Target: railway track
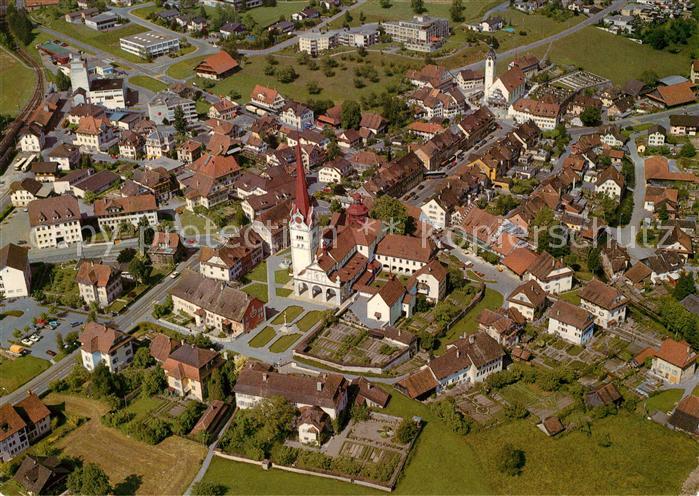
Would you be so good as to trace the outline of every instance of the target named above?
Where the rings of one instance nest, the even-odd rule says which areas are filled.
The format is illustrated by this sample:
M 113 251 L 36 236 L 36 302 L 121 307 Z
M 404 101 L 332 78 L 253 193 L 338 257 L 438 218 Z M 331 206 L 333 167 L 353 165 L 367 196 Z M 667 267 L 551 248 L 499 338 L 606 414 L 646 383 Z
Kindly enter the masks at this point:
M 26 123 L 36 108 L 40 105 L 43 98 L 44 82 L 44 71 L 40 64 L 27 54 L 24 49 L 20 49 L 15 52 L 15 55 L 32 69 L 36 75 L 36 82 L 33 94 L 28 102 L 19 114 L 10 125 L 6 128 L 5 133 L 0 142 L 0 172 L 4 171 L 8 165 L 10 160 L 17 135 Z

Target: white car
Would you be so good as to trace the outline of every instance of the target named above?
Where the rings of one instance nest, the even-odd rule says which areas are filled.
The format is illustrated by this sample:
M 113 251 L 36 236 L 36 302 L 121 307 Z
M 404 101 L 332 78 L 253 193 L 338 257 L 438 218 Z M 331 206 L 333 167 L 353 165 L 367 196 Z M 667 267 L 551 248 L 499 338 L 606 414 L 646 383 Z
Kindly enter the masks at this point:
M 29 338 L 31 341 L 31 342 L 35 343 L 39 341 L 41 339 L 40 335 L 35 333 L 36 334 L 32 334 Z
M 21 340 L 21 343 L 27 346 L 32 346 L 34 343 L 29 338 L 25 338 Z

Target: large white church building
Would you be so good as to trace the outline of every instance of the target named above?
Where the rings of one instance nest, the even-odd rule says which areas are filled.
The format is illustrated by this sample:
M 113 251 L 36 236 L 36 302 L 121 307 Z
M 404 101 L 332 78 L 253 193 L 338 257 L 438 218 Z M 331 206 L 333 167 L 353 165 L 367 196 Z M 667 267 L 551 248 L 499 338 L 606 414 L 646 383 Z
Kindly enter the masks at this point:
M 484 102 L 494 106 L 503 106 L 508 107 L 516 101 L 525 96 L 526 92 L 526 75 L 519 67 L 513 67 L 509 69 L 496 79 L 495 73 L 496 59 L 496 52 L 491 48 L 486 56 L 485 65 L 484 92 Z
M 342 213 L 334 215 L 329 226 L 322 230 L 316 220 L 314 209 L 308 194 L 304 167 L 297 147 L 295 201 L 290 212 L 289 233 L 293 276 L 293 289 L 295 297 L 334 307 L 341 305 L 357 293 L 369 297 L 370 301 L 382 299 L 381 289 L 372 285 L 376 276 L 383 271 L 412 277 L 406 288 L 398 279 L 389 286 L 395 290 L 397 282 L 401 289 L 400 294 L 391 296 L 407 302 L 402 308 L 404 315 L 411 315 L 420 280 L 418 272 L 432 260 L 436 251 L 434 243 L 430 240 L 403 235 L 385 233 L 381 220 L 368 218 L 369 211 L 357 194 L 352 204 Z M 390 324 L 395 320 L 391 317 Z

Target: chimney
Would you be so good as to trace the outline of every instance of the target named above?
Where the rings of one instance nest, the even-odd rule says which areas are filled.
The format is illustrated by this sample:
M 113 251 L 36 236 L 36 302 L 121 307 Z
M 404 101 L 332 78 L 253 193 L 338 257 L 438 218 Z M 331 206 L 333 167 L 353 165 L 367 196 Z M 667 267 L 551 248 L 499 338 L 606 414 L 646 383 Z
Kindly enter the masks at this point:
M 262 377 L 263 381 L 263 382 L 267 382 L 268 378 L 268 374 L 267 373 L 263 373 Z
M 470 344 L 474 344 L 475 342 L 475 335 L 471 334 L 468 339 L 468 340 Z
M 319 392 L 323 390 L 323 383 L 321 381 L 317 381 L 316 386 L 317 391 Z
M 458 347 L 456 349 L 456 358 L 460 358 L 460 351 Z

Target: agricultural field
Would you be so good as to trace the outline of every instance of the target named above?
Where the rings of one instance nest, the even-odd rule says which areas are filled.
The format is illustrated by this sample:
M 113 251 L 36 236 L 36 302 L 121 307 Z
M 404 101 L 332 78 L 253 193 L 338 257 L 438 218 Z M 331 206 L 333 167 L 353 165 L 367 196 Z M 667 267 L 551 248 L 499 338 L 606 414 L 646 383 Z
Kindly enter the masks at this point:
M 7 115 L 13 117 L 19 113 L 32 95 L 35 83 L 35 73 L 3 48 L 0 48 L 0 87 L 2 90 L 0 93 L 0 115 Z
M 84 462 L 96 463 L 106 472 L 117 494 L 182 494 L 195 475 L 206 453 L 206 449 L 203 445 L 172 435 L 156 446 L 151 446 L 129 438 L 116 429 L 106 427 L 101 424 L 100 417 L 107 412 L 108 407 L 99 401 L 68 395 L 51 394 L 46 399 L 47 404 L 54 405 L 65 403 L 66 413 L 91 419 L 58 442 L 57 447 L 63 450 L 64 455 L 82 458 Z

